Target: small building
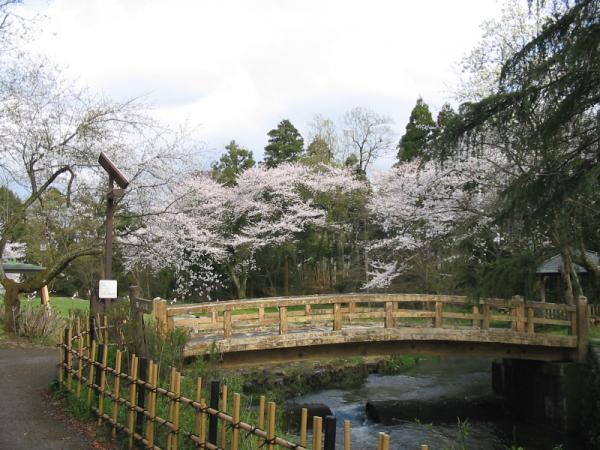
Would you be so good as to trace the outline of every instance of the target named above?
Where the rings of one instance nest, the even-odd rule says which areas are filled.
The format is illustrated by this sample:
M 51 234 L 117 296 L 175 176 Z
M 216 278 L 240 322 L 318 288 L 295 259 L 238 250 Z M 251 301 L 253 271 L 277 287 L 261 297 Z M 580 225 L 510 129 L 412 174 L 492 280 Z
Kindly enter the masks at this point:
M 540 300 L 544 302 L 546 301 L 559 302 L 564 300 L 563 296 L 564 288 L 562 276 L 565 269 L 562 254 L 558 254 L 543 262 L 537 269 L 536 274 L 541 277 Z M 586 292 L 587 278 L 584 274 L 588 272 L 585 268 L 577 264 L 573 263 L 574 269 L 579 275 L 580 281 L 582 285 L 582 289 Z M 590 251 L 586 251 L 587 257 L 596 264 L 600 264 L 600 255 L 596 252 Z M 578 255 L 580 251 L 574 251 L 574 255 Z

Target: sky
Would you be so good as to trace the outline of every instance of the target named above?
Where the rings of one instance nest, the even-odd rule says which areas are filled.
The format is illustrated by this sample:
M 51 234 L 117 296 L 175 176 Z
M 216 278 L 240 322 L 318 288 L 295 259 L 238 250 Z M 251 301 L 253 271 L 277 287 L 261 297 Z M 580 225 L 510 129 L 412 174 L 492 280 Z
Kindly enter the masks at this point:
M 195 128 L 209 159 L 215 159 L 229 141 L 234 139 L 261 159 L 268 132 L 286 117 L 306 136 L 308 123 L 317 112 L 340 123 L 345 112 L 359 105 L 390 117 L 399 140 L 417 98 L 421 95 L 434 111 L 451 98 L 457 75 L 456 63 L 480 40 L 480 23 L 500 14 L 501 4 L 496 0 L 371 0 L 367 1 L 307 0 L 216 1 L 202 0 L 25 0 L 26 11 L 44 15 L 44 30 L 31 45 L 64 67 L 67 74 L 95 91 L 118 100 L 142 96 L 156 117 L 173 126 L 186 122 Z M 393 164 L 394 151 L 375 165 L 382 168 Z

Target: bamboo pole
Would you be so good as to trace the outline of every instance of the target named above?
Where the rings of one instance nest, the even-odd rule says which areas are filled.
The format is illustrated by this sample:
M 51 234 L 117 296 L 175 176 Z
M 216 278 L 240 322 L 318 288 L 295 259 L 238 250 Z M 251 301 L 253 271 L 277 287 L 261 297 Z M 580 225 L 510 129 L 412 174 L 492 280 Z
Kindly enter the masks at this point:
M 206 441 L 206 413 L 202 411 L 201 415 L 200 434 L 199 434 L 201 443 L 205 443 Z M 202 398 L 200 403 L 202 408 L 206 408 L 206 400 Z
M 175 379 L 175 388 L 174 392 L 176 396 L 174 400 L 174 416 L 173 421 L 174 429 L 171 435 L 171 442 L 172 440 L 171 449 L 173 450 L 177 450 L 179 441 L 179 429 L 180 407 L 180 402 L 179 398 L 181 394 L 181 373 L 176 372 Z
M 308 412 L 307 408 L 302 408 L 301 412 L 300 431 L 300 445 L 304 447 L 306 447 L 307 425 L 307 420 Z
M 378 436 L 378 450 L 389 450 L 390 443 L 390 439 L 389 435 L 383 432 L 380 432 Z
M 117 427 L 116 427 L 118 415 L 118 410 L 119 404 L 118 399 L 120 399 L 121 377 L 122 354 L 120 350 L 117 350 L 116 354 L 115 365 L 115 372 L 116 370 L 114 385 L 114 394 L 115 398 L 113 398 L 112 403 L 112 418 L 113 422 L 112 433 L 112 437 L 115 438 L 117 433 Z
M 77 381 L 76 394 L 79 399 L 81 392 L 81 388 L 83 373 L 83 353 L 84 345 L 82 331 L 81 322 L 79 318 L 77 321 L 77 330 L 78 352 L 78 364 Z
M 150 390 L 147 400 L 149 417 L 147 417 L 146 422 L 145 437 L 148 442 L 148 447 L 152 448 L 154 444 L 154 433 L 155 423 L 154 421 L 156 413 L 156 403 L 157 395 L 154 390 Z M 156 388 L 157 384 L 157 365 L 151 360 L 148 361 L 148 379 L 150 384 Z
M 349 420 L 345 420 L 344 423 L 344 450 L 351 450 L 351 421 Z
M 221 403 L 221 411 L 226 414 L 228 407 L 228 390 L 227 385 L 223 384 L 222 386 Z M 227 422 L 223 421 L 221 422 L 220 447 L 222 448 L 226 448 L 227 440 Z
M 109 339 L 109 331 L 108 322 L 108 318 L 106 315 L 103 317 L 104 335 L 103 333 L 104 341 L 105 345 L 108 345 Z
M 94 376 L 95 372 L 95 367 L 94 363 L 96 356 L 96 341 L 91 341 L 91 347 L 89 361 L 88 384 L 87 382 L 88 387 L 87 398 L 87 405 L 90 409 L 92 400 Z
M 104 344 L 103 348 L 101 366 L 100 371 L 101 369 L 100 376 L 100 389 L 98 409 L 99 413 L 98 424 L 101 424 L 102 416 L 104 412 L 104 396 L 106 385 L 106 371 L 108 359 L 108 345 Z
M 429 450 L 429 446 L 425 444 L 421 444 L 420 449 L 421 450 Z
M 63 387 L 64 375 L 64 335 L 61 331 L 58 349 L 59 357 L 59 384 L 62 388 Z
M 312 450 L 321 450 L 322 446 L 322 418 L 318 416 L 313 416 L 313 443 Z
M 238 450 L 239 442 L 239 437 L 240 433 L 239 429 L 240 415 L 240 393 L 234 393 L 233 398 L 233 429 L 231 441 L 231 450 Z
M 204 419 L 204 415 L 200 409 L 196 409 L 194 413 L 194 434 L 199 437 L 201 433 L 202 423 Z M 202 404 L 202 378 L 198 377 L 196 380 L 195 389 L 195 395 L 194 399 L 197 403 Z M 204 443 L 203 439 L 201 443 Z
M 268 425 L 267 432 L 268 450 L 273 450 L 274 448 L 273 442 L 275 437 L 275 430 L 276 410 L 276 406 L 274 402 L 268 402 Z
M 266 429 L 265 428 L 265 410 L 266 398 L 263 394 L 259 398 L 258 422 L 258 428 L 262 430 Z M 263 442 L 262 441 L 259 437 L 258 442 L 259 443 Z
M 67 330 L 67 355 L 66 359 L 67 369 L 67 390 L 71 392 L 72 386 L 72 328 L 69 326 Z
M 169 389 L 172 393 L 175 390 L 176 368 L 171 366 Z M 173 424 L 174 416 L 174 402 L 173 398 L 169 398 L 169 410 L 168 421 Z M 171 450 L 172 441 L 171 438 L 172 430 L 170 430 L 167 438 L 166 449 Z
M 127 421 L 127 428 L 130 433 L 129 437 L 128 446 L 129 450 L 133 450 L 135 427 L 135 411 L 134 406 L 136 403 L 137 377 L 138 371 L 138 358 L 134 355 L 132 355 L 131 359 L 130 376 L 133 380 L 129 387 L 129 396 L 130 408 L 128 412 Z

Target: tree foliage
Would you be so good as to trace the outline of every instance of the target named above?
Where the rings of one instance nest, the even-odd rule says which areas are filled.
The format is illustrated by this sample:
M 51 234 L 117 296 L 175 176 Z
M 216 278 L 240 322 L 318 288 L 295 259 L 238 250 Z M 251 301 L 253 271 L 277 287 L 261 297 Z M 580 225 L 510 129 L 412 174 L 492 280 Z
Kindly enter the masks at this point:
M 412 109 L 405 133 L 401 138 L 397 147 L 398 150 L 397 157 L 398 162 L 413 160 L 418 157 L 422 158 L 426 156 L 426 147 L 436 124 L 429 109 L 429 106 L 424 102 L 422 98 L 418 98 L 415 107 Z
M 221 183 L 228 186 L 234 185 L 237 175 L 255 165 L 252 152 L 239 146 L 233 139 L 225 148 L 226 152 L 221 156 L 219 161 L 212 164 L 213 175 L 216 180 Z
M 284 163 L 297 161 L 303 152 L 304 140 L 294 125 L 289 120 L 285 119 L 278 124 L 277 128 L 273 129 L 268 132 L 269 139 L 268 144 L 265 148 L 265 154 L 264 163 L 267 167 L 272 168 Z

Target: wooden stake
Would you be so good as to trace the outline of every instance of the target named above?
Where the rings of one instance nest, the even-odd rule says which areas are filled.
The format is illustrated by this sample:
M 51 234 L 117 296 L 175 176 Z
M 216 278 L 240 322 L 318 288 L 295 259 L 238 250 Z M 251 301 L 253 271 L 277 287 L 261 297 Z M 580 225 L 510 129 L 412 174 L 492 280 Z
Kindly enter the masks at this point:
M 137 376 L 138 372 L 138 358 L 133 354 L 131 358 L 130 376 L 132 380 L 129 389 L 129 397 L 130 407 L 128 411 L 127 420 L 127 428 L 130 433 L 129 437 L 128 446 L 129 450 L 132 450 L 134 442 L 133 434 L 135 431 L 135 412 L 134 407 L 136 404 Z
M 71 392 L 72 386 L 72 330 L 70 326 L 67 330 L 67 354 L 66 358 L 67 368 L 67 390 Z
M 59 357 L 59 384 L 62 388 L 63 387 L 64 377 L 64 336 L 62 332 L 61 331 L 58 349 Z
M 207 442 L 206 441 L 206 413 L 202 412 L 201 415 L 200 434 L 199 432 L 200 440 L 203 443 Z M 206 403 L 205 399 L 201 399 L 201 404 L 202 408 L 206 408 Z
M 276 410 L 276 406 L 274 402 L 268 402 L 268 420 L 267 439 L 269 443 L 268 446 L 268 450 L 272 450 L 276 447 L 272 444 L 275 436 L 275 430 Z
M 78 352 L 78 364 L 77 381 L 76 394 L 79 399 L 81 392 L 81 388 L 83 373 L 83 353 L 84 345 L 81 327 L 81 322 L 79 318 L 77 321 L 77 330 Z
M 287 334 L 288 330 L 287 313 L 287 307 L 285 306 L 279 306 L 279 333 L 280 335 Z
M 259 398 L 258 424 L 258 428 L 262 430 L 265 430 L 265 408 L 266 398 L 263 394 Z M 262 439 L 259 438 L 258 441 L 259 444 L 262 443 Z
M 145 437 L 148 442 L 148 447 L 152 448 L 154 444 L 154 420 L 156 413 L 156 404 L 157 394 L 153 391 L 149 391 L 147 398 L 147 410 L 150 417 L 146 417 L 146 422 Z M 148 381 L 155 389 L 157 385 L 156 373 L 157 369 L 156 364 L 151 360 L 149 360 L 148 365 Z
M 380 432 L 379 435 L 378 446 L 378 450 L 389 450 L 390 442 L 389 434 L 388 436 L 385 432 Z
M 194 413 L 194 435 L 200 436 L 201 432 L 202 424 L 201 422 L 204 420 L 204 416 L 201 410 L 196 409 Z M 196 380 L 195 391 L 195 395 L 194 400 L 198 403 L 202 403 L 202 378 L 198 377 Z M 204 441 L 201 442 L 204 443 Z
M 89 409 L 91 407 L 92 395 L 94 390 L 92 386 L 94 382 L 95 367 L 94 362 L 96 358 L 96 342 L 92 340 L 88 364 L 89 364 L 88 381 L 87 405 Z
M 318 416 L 313 416 L 313 443 L 312 450 L 321 450 L 322 446 L 322 418 Z
M 228 338 L 231 337 L 232 333 L 232 323 L 231 314 L 232 314 L 231 310 L 225 310 L 223 313 L 223 322 L 224 338 Z
M 228 395 L 228 390 L 227 385 L 223 384 L 222 387 L 221 400 L 221 404 L 220 408 L 222 412 L 227 413 Z M 220 443 L 221 441 L 220 448 L 226 448 L 227 438 L 227 424 L 224 420 L 221 424 L 221 436 Z
M 116 372 L 113 392 L 117 400 L 120 398 L 121 377 L 122 354 L 120 350 L 117 350 L 116 354 L 115 367 Z M 119 402 L 113 398 L 112 405 L 112 418 L 113 420 L 112 437 L 115 438 L 117 433 L 116 422 L 117 424 Z
M 235 393 L 233 397 L 233 416 L 232 414 L 233 422 L 233 430 L 231 442 L 231 450 L 238 450 L 239 442 L 239 437 L 240 433 L 239 429 L 240 415 L 240 393 Z
M 300 431 L 300 445 L 304 447 L 306 447 L 307 425 L 307 420 L 308 412 L 307 408 L 302 408 L 301 412 Z
M 176 374 L 176 368 L 171 366 L 169 389 L 171 392 L 175 392 Z M 174 418 L 174 401 L 171 397 L 169 400 L 169 410 L 168 421 L 173 424 Z M 167 438 L 166 449 L 171 450 L 172 441 L 171 439 L 172 431 L 169 431 Z
M 342 326 L 342 319 L 341 304 L 337 303 L 334 303 L 333 308 L 333 331 L 337 331 L 341 330 Z
M 424 444 L 421 444 L 420 449 L 421 450 L 429 450 L 429 449 L 428 445 Z
M 103 348 L 101 366 L 100 371 L 101 369 L 100 376 L 100 386 L 99 403 L 98 407 L 99 415 L 98 424 L 101 424 L 102 418 L 101 416 L 104 412 L 104 396 L 106 384 L 106 371 L 108 356 L 108 345 L 104 343 Z
M 179 398 L 181 394 L 181 374 L 178 372 L 176 372 L 175 379 L 175 390 L 176 398 L 174 402 L 174 417 L 173 422 L 175 430 L 171 435 L 171 439 L 172 443 L 171 446 L 171 450 L 177 450 L 179 441 L 179 429 L 180 407 L 180 402 Z
M 345 420 L 344 423 L 344 450 L 351 450 L 351 421 L 349 420 Z

